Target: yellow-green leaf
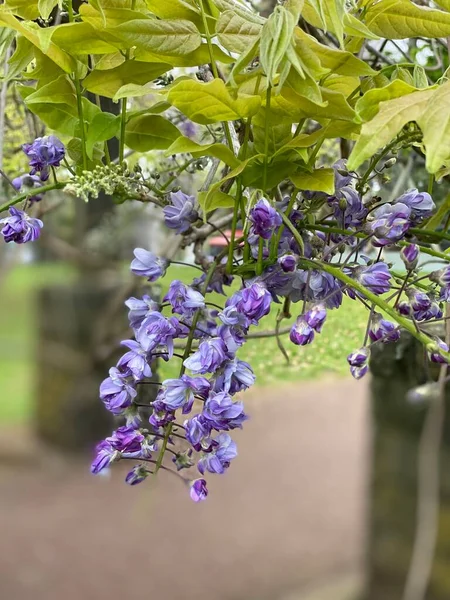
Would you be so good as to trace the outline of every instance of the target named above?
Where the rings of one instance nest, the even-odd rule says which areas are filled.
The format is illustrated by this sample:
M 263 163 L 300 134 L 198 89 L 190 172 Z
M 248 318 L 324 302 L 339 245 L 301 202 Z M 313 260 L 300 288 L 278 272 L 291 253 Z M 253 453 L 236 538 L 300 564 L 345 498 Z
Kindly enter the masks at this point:
M 293 15 L 282 6 L 277 6 L 263 27 L 261 35 L 260 50 L 260 60 L 263 70 L 267 77 L 270 84 L 273 84 L 276 75 L 288 50 L 292 44 L 292 37 L 296 24 Z
M 204 192 L 199 192 L 198 197 L 198 201 L 203 213 L 205 217 L 211 212 L 219 208 L 233 208 L 235 204 L 235 200 L 232 196 L 221 191 L 216 188 L 212 193 Z
M 0 9 L 0 24 L 3 24 L 13 29 L 21 34 L 40 50 L 43 50 L 43 41 L 40 35 L 41 28 L 35 23 L 20 21 L 11 14 Z M 67 54 L 50 41 L 44 53 L 54 62 L 67 73 L 73 72 L 75 68 L 75 61 Z
M 375 34 L 361 21 L 357 17 L 347 12 L 344 16 L 344 30 L 347 35 L 357 37 L 376 40 L 379 39 L 379 36 Z
M 381 37 L 389 39 L 405 39 L 414 37 L 436 38 L 450 36 L 450 14 L 439 10 L 419 6 L 408 0 L 382 0 L 378 2 L 370 5 L 366 14 L 366 23 L 370 30 Z
M 449 109 L 450 101 L 450 80 L 435 90 L 431 96 L 426 109 L 419 117 L 417 121 L 423 133 L 423 142 L 426 152 L 426 168 L 431 173 L 436 173 L 450 156 L 450 113 Z
M 28 106 L 34 103 L 63 104 L 76 106 L 76 96 L 74 86 L 65 74 L 53 81 L 41 87 L 27 97 L 26 102 Z
M 109 30 L 114 35 L 125 41 L 130 47 L 134 46 L 153 52 L 164 55 L 186 55 L 193 51 L 201 45 L 201 37 L 199 32 L 195 25 L 189 21 L 183 20 L 171 20 L 139 19 L 125 22 Z
M 348 166 L 349 170 L 354 170 L 388 143 L 399 133 L 405 124 L 411 121 L 417 121 L 426 109 L 429 100 L 435 91 L 432 90 L 419 91 L 381 103 L 378 114 L 370 121 L 364 124 L 361 130 L 361 133 L 348 161 Z
M 110 35 L 108 41 L 100 37 L 99 31 L 87 22 L 81 22 L 77 23 L 69 23 L 48 29 L 51 33 L 51 40 L 59 47 L 71 55 L 103 54 L 116 53 L 118 44 Z M 103 36 L 107 37 L 102 31 Z
M 371 89 L 364 94 L 357 102 L 355 108 L 360 122 L 370 121 L 377 113 L 380 107 L 380 103 L 407 95 L 417 91 L 416 88 L 400 80 L 395 80 L 384 87 Z
M 130 119 L 126 127 L 125 143 L 130 148 L 139 152 L 145 152 L 157 149 L 166 149 L 181 135 L 179 130 L 169 120 L 157 115 L 142 115 L 135 118 Z
M 38 0 L 6 0 L 4 3 L 5 8 L 9 11 L 23 19 L 34 20 L 38 18 L 39 16 Z
M 253 116 L 259 109 L 261 102 L 260 96 L 238 95 L 237 99 L 233 98 L 222 80 L 216 79 L 208 83 L 204 83 L 190 79 L 186 79 L 174 84 L 168 92 L 168 101 L 194 122 L 202 124 L 211 124 L 223 121 L 230 121 Z
M 260 23 L 250 21 L 234 11 L 229 10 L 222 13 L 219 18 L 216 25 L 216 33 L 221 44 L 229 51 L 240 54 L 247 51 L 255 42 L 259 38 L 261 34 L 262 27 Z
M 38 0 L 38 9 L 40 14 L 43 19 L 47 20 L 55 7 L 58 3 L 58 0 Z
M 158 0 L 146 0 L 146 4 L 150 11 L 161 19 L 179 19 L 191 21 L 198 27 L 202 27 L 202 19 L 199 10 L 191 3 L 184 0 L 168 0 L 164 1 Z
M 218 143 L 205 145 L 199 144 L 187 137 L 179 137 L 168 149 L 165 154 L 169 156 L 175 154 L 186 153 L 190 153 L 194 158 L 208 155 L 217 158 L 232 168 L 239 166 L 240 162 L 229 148 L 223 144 Z
M 294 175 L 291 175 L 291 179 L 295 186 L 300 190 L 305 190 L 325 192 L 330 195 L 334 194 L 335 190 L 334 177 L 334 170 L 330 168 L 315 169 L 312 173 L 306 172 L 299 172 Z
M 90 92 L 111 98 L 115 97 L 116 93 L 124 86 L 128 84 L 136 84 L 142 86 L 152 81 L 157 77 L 171 69 L 172 65 L 165 63 L 151 63 L 136 61 L 128 61 L 110 70 L 93 70 L 83 81 L 83 86 Z
M 120 117 L 111 113 L 105 112 L 100 112 L 99 114 L 95 115 L 87 130 L 86 143 L 86 149 L 88 157 L 91 159 L 93 158 L 94 148 L 96 142 L 102 142 L 110 139 L 117 135 L 118 135 L 120 127 Z

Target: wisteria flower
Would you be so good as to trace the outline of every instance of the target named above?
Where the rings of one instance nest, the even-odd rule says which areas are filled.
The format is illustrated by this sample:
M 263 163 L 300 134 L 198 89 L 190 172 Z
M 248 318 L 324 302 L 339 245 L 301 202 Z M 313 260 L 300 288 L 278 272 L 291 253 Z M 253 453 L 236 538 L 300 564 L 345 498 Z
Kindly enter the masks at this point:
M 267 199 L 261 198 L 250 211 L 249 219 L 252 224 L 251 229 L 252 233 L 264 239 L 270 239 L 275 229 L 281 225 L 282 221 L 281 217 L 276 209 L 272 207 Z
M 412 224 L 411 219 L 411 208 L 400 201 L 395 204 L 386 203 L 381 206 L 368 215 L 367 221 L 375 238 L 373 242 L 375 246 L 381 247 L 395 243 L 402 239 Z
M 206 471 L 210 472 L 210 473 L 223 474 L 230 465 L 231 460 L 237 456 L 237 449 L 236 444 L 227 433 L 221 433 L 214 440 L 215 444 L 211 452 L 202 456 L 198 463 L 198 469 L 202 475 Z
M 108 410 L 114 414 L 122 414 L 125 409 L 129 407 L 136 396 L 137 392 L 134 386 L 130 384 L 128 376 L 115 367 L 112 367 L 109 371 L 109 377 L 104 380 L 100 386 L 100 397 Z
M 228 357 L 227 354 L 227 349 L 222 339 L 218 338 L 212 338 L 201 343 L 198 350 L 184 361 L 184 365 L 194 373 L 198 374 L 213 373 L 223 364 Z
M 409 244 L 401 249 L 400 255 L 404 263 L 407 270 L 414 270 L 418 263 L 420 251 L 419 246 L 415 244 Z
M 185 432 L 186 439 L 196 451 L 209 451 L 212 446 L 212 442 L 210 436 L 212 428 L 211 424 L 205 419 L 203 415 L 197 415 L 184 422 Z
M 372 322 L 369 331 L 369 336 L 372 341 L 394 342 L 400 340 L 400 330 L 397 324 L 383 318 L 381 314 L 375 313 L 372 318 Z
M 177 329 L 172 319 L 168 319 L 163 315 L 157 311 L 153 311 L 148 314 L 144 320 L 136 335 L 136 339 L 144 351 L 148 353 L 152 351 L 157 347 L 161 345 L 166 347 L 170 358 L 173 353 L 173 340 L 178 334 Z
M 392 276 L 386 263 L 382 262 L 376 262 L 371 265 L 365 266 L 358 266 L 350 271 L 351 276 L 365 287 L 372 293 L 379 295 L 389 292 L 391 288 L 390 280 Z M 350 287 L 347 292 L 349 296 L 354 298 L 359 292 L 352 290 Z
M 403 204 L 410 208 L 412 216 L 416 218 L 421 219 L 431 216 L 435 209 L 435 204 L 431 196 L 426 192 L 420 192 L 416 189 L 411 189 L 395 200 L 394 204 Z
M 320 333 L 325 322 L 327 316 L 327 312 L 325 308 L 322 304 L 317 304 L 305 313 L 304 318 L 307 324 L 318 333 Z
M 186 285 L 182 282 L 178 280 L 173 280 L 170 285 L 169 290 L 163 300 L 167 301 L 171 304 L 173 312 L 183 315 L 191 316 L 196 309 L 205 308 L 205 301 L 204 297 L 201 293 Z
M 196 207 L 196 201 L 194 196 L 185 195 L 181 190 L 170 194 L 170 204 L 166 205 L 163 209 L 165 220 L 165 224 L 170 228 L 181 234 L 185 232 L 198 220 L 199 216 Z
M 243 422 L 248 418 L 244 411 L 243 402 L 233 402 L 231 396 L 225 392 L 220 392 L 216 393 L 212 392 L 206 401 L 204 407 L 202 414 L 203 418 L 209 423 L 211 427 L 217 430 L 226 430 L 240 428 Z
M 254 384 L 256 378 L 250 365 L 246 362 L 236 358 L 235 358 L 226 362 L 217 374 L 215 379 L 214 390 L 217 392 L 222 391 L 233 395 L 240 391 L 246 390 Z
M 203 479 L 197 479 L 192 481 L 190 485 L 190 495 L 191 499 L 195 502 L 199 502 L 205 500 L 208 494 L 208 491 L 206 481 Z
M 144 481 L 151 473 L 149 470 L 142 465 L 135 465 L 127 475 L 125 479 L 126 483 L 130 485 L 135 485 L 140 483 Z
M 199 396 L 205 400 L 211 388 L 210 382 L 206 378 L 200 377 L 191 377 L 184 374 L 178 379 L 168 379 L 163 382 L 162 402 L 171 410 L 176 410 L 183 407 L 183 413 L 186 414 L 190 412 L 192 408 L 195 396 Z
M 40 236 L 41 230 L 43 226 L 43 222 L 39 219 L 30 217 L 27 213 L 12 206 L 9 209 L 10 216 L 2 219 L 0 219 L 0 224 L 2 224 L 1 234 L 2 234 L 6 243 L 13 242 L 18 244 L 27 243 L 31 241 L 36 241 Z
M 128 316 L 131 327 L 136 330 L 140 328 L 144 320 L 151 312 L 158 311 L 159 307 L 158 303 L 152 300 L 150 296 L 145 295 L 140 299 L 131 296 L 125 303 L 129 310 Z
M 140 381 L 145 378 L 150 378 L 152 375 L 152 371 L 148 361 L 149 359 L 149 352 L 144 349 L 136 340 L 124 340 L 120 344 L 130 349 L 119 360 L 117 365 L 120 370 L 129 370 L 136 381 Z
M 98 474 L 108 468 L 112 463 L 120 458 L 120 454 L 107 440 L 103 440 L 96 446 L 95 453 L 95 457 L 91 465 L 91 472 L 94 474 Z
M 135 248 L 134 253 L 135 258 L 131 264 L 131 271 L 136 275 L 148 278 L 148 281 L 153 282 L 165 275 L 169 262 L 165 259 L 156 256 L 151 252 L 141 248 Z
M 25 144 L 21 147 L 29 159 L 29 164 L 32 169 L 30 173 L 32 176 L 39 172 L 41 181 L 48 180 L 50 173 L 50 167 L 58 167 L 65 156 L 65 148 L 63 143 L 54 135 L 36 138 L 32 144 Z
M 245 315 L 251 323 L 256 325 L 263 316 L 267 315 L 270 311 L 272 296 L 265 286 L 257 282 L 256 282 L 247 287 L 235 293 L 226 303 L 226 307 L 235 306 L 237 310 Z
M 292 327 L 290 333 L 290 340 L 296 345 L 304 346 L 310 344 L 314 339 L 315 334 L 313 329 L 307 322 L 304 316 L 302 315 L 297 318 L 295 323 Z

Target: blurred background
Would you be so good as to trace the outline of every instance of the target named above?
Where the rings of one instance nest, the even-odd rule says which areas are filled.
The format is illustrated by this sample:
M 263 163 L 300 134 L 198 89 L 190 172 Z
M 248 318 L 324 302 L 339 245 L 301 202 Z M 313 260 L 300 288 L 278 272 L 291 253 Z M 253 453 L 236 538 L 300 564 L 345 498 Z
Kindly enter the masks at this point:
M 395 346 L 384 346 L 372 356 L 372 378 L 356 382 L 349 377 L 345 356 L 362 344 L 367 320 L 365 308 L 347 298 L 340 310 L 330 311 L 324 330 L 311 347 L 290 348 L 288 365 L 273 337 L 249 340 L 242 358 L 253 364 L 258 384 L 243 396 L 250 419 L 236 438 L 240 455 L 224 478 L 211 478 L 208 502 L 195 506 L 177 479 L 163 476 L 135 488 L 125 485 L 121 464 L 105 477 L 90 476 L 89 465 L 94 444 L 109 433 L 114 424 L 98 398 L 98 386 L 116 360 L 119 341 L 129 336 L 124 301 L 136 288 L 128 269 L 134 247 L 141 246 L 163 255 L 174 255 L 175 241 L 162 226 L 160 211 L 136 202 L 118 206 L 105 196 L 89 204 L 54 191 L 39 205 L 46 222 L 41 241 L 31 247 L 0 245 L 0 598 L 15 600 L 104 600 L 159 598 L 166 600 L 400 600 L 412 550 L 415 529 L 417 448 L 428 399 L 412 405 L 406 392 L 427 380 L 420 351 L 408 336 Z M 11 88 L 3 87 L 0 96 L 0 165 L 12 178 L 27 169 L 20 145 L 44 133 Z M 442 495 L 437 552 L 433 567 L 429 600 L 450 598 L 450 487 L 447 446 L 442 450 Z M 372 181 L 373 193 L 389 201 L 410 188 L 426 189 L 427 176 L 420 151 L 401 152 L 394 167 Z M 202 159 L 176 180 L 184 192 L 196 193 L 208 164 Z M 173 264 L 160 284 L 149 291 L 154 297 L 162 296 L 173 278 L 189 282 L 196 274 L 194 269 Z M 170 178 L 177 164 L 155 155 L 139 158 L 141 169 Z M 330 142 L 320 159 L 329 166 L 340 157 L 342 149 Z M 446 178 L 435 188 L 437 205 L 449 193 Z M 262 330 L 274 330 L 276 310 L 261 325 Z M 190 252 L 176 251 L 175 258 L 192 263 Z M 168 366 L 161 364 L 157 377 L 172 376 Z M 400 50 L 382 47 L 396 62 Z M 385 257 L 402 269 L 396 253 Z M 2 202 L 8 198 L 9 189 L 1 187 Z M 262 7 L 270 13 L 273 1 Z

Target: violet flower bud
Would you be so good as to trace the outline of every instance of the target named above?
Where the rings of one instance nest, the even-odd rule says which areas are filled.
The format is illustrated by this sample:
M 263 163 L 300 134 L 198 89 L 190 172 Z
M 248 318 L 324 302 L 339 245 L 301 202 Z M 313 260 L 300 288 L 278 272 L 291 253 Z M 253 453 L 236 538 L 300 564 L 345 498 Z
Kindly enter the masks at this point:
M 420 219 L 425 218 L 431 215 L 435 209 L 435 205 L 433 200 L 427 192 L 419 192 L 416 188 L 408 191 L 394 201 L 394 205 L 401 203 L 409 207 L 413 217 Z
M 292 272 L 296 270 L 298 260 L 297 259 L 294 255 L 290 254 L 286 254 L 284 255 L 278 259 L 278 263 L 283 271 L 287 273 L 288 272 Z
M 383 343 L 399 341 L 398 340 L 400 337 L 400 330 L 398 326 L 394 323 L 390 321 L 383 318 L 379 313 L 375 313 L 372 318 L 372 322 L 371 327 L 369 330 L 369 336 L 372 341 L 382 341 Z
M 190 485 L 190 495 L 191 499 L 195 502 L 199 502 L 205 500 L 208 494 L 208 491 L 205 479 L 197 479 L 192 481 Z
M 150 471 L 140 464 L 135 465 L 127 475 L 125 480 L 127 484 L 131 485 L 135 485 L 141 483 L 147 478 L 150 473 Z
M 250 211 L 249 218 L 250 222 L 252 223 L 251 232 L 265 239 L 269 239 L 273 234 L 275 229 L 281 225 L 282 220 L 276 209 L 272 207 L 267 199 L 261 198 Z
M 347 360 L 350 366 L 355 367 L 362 367 L 366 365 L 368 361 L 370 355 L 370 351 L 368 347 L 363 347 L 358 350 L 351 353 L 347 356 Z
M 327 314 L 325 307 L 321 304 L 316 304 L 318 305 L 313 306 L 310 310 L 305 313 L 304 317 L 307 324 L 318 333 L 320 333 L 324 324 L 326 320 Z
M 292 327 L 290 333 L 290 339 L 294 344 L 302 346 L 312 343 L 314 339 L 314 330 L 307 322 L 304 316 L 302 315 L 297 318 L 295 323 Z
M 199 216 L 196 206 L 196 200 L 194 196 L 189 196 L 185 194 L 180 190 L 179 192 L 169 194 L 171 203 L 163 208 L 165 223 L 169 228 L 174 230 L 180 234 L 184 233 L 198 220 Z
M 438 348 L 448 353 L 449 349 L 448 345 L 442 340 L 436 338 L 434 342 L 427 345 L 430 360 L 435 363 L 442 364 L 449 364 L 449 359 L 445 358 L 439 353 Z
M 416 268 L 418 262 L 420 251 L 419 246 L 415 244 L 410 244 L 401 249 L 400 255 L 404 263 L 406 268 L 408 271 L 413 270 Z

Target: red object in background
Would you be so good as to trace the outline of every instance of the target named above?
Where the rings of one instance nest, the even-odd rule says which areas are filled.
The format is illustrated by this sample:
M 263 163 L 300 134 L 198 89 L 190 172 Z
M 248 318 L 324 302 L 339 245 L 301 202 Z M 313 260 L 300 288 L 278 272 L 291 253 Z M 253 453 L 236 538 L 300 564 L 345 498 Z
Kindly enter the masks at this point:
M 226 239 L 231 242 L 231 230 L 227 230 L 223 232 L 225 236 L 219 235 L 214 236 L 208 239 L 211 250 L 218 249 L 223 249 L 227 244 Z M 235 233 L 235 238 L 240 238 L 243 234 L 243 230 L 237 229 Z

